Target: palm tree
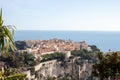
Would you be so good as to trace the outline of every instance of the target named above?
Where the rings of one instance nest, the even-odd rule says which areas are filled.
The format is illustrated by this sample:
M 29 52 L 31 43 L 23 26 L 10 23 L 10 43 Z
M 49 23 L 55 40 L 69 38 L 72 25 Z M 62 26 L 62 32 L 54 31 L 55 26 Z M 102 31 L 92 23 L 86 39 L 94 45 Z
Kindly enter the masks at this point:
M 0 52 L 2 52 L 2 56 L 4 52 L 5 53 L 9 51 L 11 49 L 13 51 L 17 50 L 16 49 L 13 38 L 14 32 L 14 28 L 16 27 L 12 26 L 7 26 L 3 25 L 2 14 L 2 8 L 0 11 Z M 4 80 L 14 80 L 12 79 L 17 80 L 29 80 L 27 79 L 26 79 L 26 75 L 25 74 L 21 74 L 20 72 L 13 70 L 12 70 L 8 68 L 7 69 L 7 70 L 1 72 L 1 69 L 0 72 L 0 80 L 1 80 L 2 77 L 2 80 L 3 80 L 4 77 Z M 7 71 L 7 74 L 8 74 L 10 75 L 6 75 L 2 76 L 3 73 L 4 75 Z M 19 72 L 17 73 L 12 73 L 14 72 Z
M 17 50 L 16 49 L 13 38 L 14 32 L 14 28 L 16 27 L 12 26 L 7 26 L 3 25 L 2 14 L 2 8 L 0 11 L 0 50 L 2 53 L 3 55 L 3 53 L 8 51 L 10 49 L 13 51 Z

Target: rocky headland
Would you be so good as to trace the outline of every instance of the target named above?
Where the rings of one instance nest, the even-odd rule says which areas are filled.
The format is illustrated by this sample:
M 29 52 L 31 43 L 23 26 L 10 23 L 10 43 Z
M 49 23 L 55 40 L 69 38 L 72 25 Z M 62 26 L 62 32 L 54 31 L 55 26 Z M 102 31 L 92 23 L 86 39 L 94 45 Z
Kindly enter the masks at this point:
M 27 55 L 28 55 L 30 59 L 30 55 L 33 55 L 34 59 L 35 60 L 28 59 L 27 64 L 23 66 L 22 67 L 18 66 L 22 73 L 27 74 L 27 78 L 30 80 L 49 80 L 50 77 L 51 79 L 52 80 L 62 80 L 65 78 L 66 78 L 65 80 L 92 80 L 93 78 L 92 74 L 91 73 L 92 69 L 92 65 L 96 59 L 95 56 L 97 52 L 101 52 L 100 51 L 95 45 L 88 45 L 85 41 L 79 42 L 75 42 L 71 40 L 66 40 L 58 39 L 54 38 L 56 39 L 44 40 L 30 40 L 20 41 L 16 41 L 15 44 L 18 50 L 16 53 L 18 54 L 16 55 L 20 54 L 24 55 L 26 59 L 25 62 L 27 59 Z M 21 57 L 20 59 L 22 59 Z

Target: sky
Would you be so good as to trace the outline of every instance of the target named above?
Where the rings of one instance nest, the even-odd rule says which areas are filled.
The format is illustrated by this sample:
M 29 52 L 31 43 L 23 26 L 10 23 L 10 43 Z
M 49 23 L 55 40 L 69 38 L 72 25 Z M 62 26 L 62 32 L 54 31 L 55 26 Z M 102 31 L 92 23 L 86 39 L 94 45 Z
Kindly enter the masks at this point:
M 2 8 L 3 15 L 4 25 L 15 25 L 18 31 L 19 30 L 74 30 L 93 31 L 120 31 L 120 0 L 0 0 L 0 8 Z

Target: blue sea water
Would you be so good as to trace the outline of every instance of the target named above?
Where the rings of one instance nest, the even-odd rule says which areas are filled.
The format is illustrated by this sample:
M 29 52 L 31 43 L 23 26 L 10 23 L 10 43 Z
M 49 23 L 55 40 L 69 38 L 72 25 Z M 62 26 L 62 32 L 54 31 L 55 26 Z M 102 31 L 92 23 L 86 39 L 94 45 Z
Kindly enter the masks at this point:
M 120 32 L 113 32 L 97 31 L 41 31 L 37 30 L 39 31 L 35 30 L 37 31 L 29 30 L 23 30 L 19 31 L 15 31 L 15 33 L 14 37 L 15 41 L 20 40 L 43 40 L 55 38 L 68 40 L 68 39 L 78 42 L 80 42 L 84 40 L 88 43 L 87 44 L 91 45 L 95 45 L 99 48 L 100 48 L 101 51 L 106 52 L 110 49 L 112 50 L 110 51 L 120 51 Z

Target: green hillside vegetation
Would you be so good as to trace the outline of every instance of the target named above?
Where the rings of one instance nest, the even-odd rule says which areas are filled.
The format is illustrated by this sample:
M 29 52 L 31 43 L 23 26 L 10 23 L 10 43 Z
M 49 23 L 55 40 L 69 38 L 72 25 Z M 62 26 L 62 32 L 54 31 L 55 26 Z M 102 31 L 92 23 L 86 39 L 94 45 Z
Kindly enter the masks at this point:
M 57 52 L 56 52 L 52 54 L 48 54 L 42 55 L 42 61 L 46 61 L 56 59 L 60 60 L 64 60 L 65 56 L 65 54 Z
M 93 60 L 96 59 L 96 52 L 90 52 L 84 49 L 82 50 L 73 50 L 71 53 L 71 55 L 76 56 L 78 56 L 82 58 L 82 59 L 86 59 L 91 60 L 89 59 Z
M 6 62 L 6 65 L 10 67 L 16 68 L 21 67 L 27 67 L 34 66 L 36 63 L 34 59 L 36 58 L 33 56 L 34 55 L 26 52 L 22 52 L 24 53 L 20 53 L 12 54 L 13 53 L 9 54 L 4 54 L 4 56 L 2 56 L 1 55 L 0 60 Z

